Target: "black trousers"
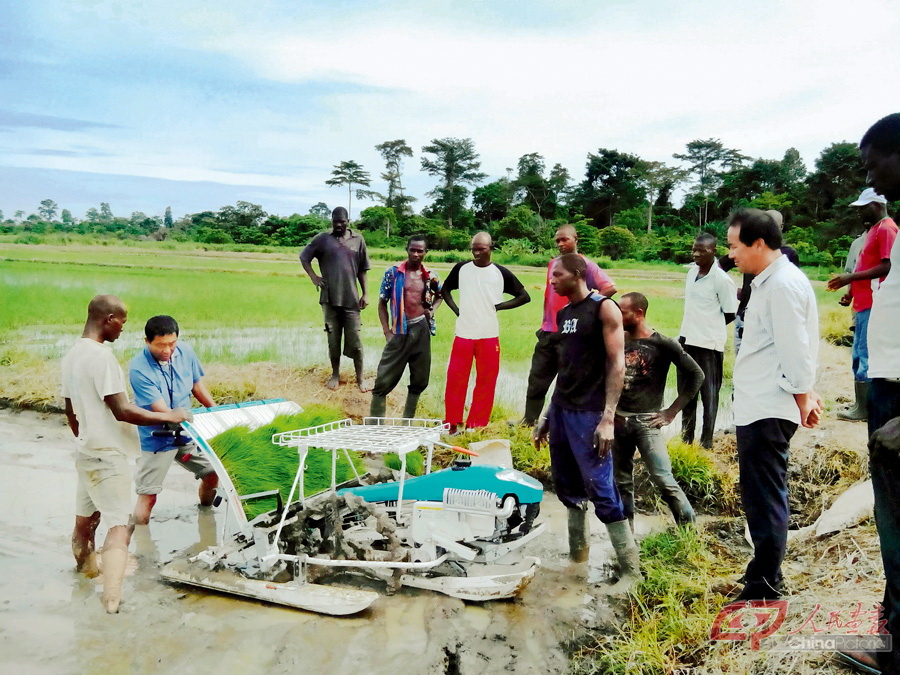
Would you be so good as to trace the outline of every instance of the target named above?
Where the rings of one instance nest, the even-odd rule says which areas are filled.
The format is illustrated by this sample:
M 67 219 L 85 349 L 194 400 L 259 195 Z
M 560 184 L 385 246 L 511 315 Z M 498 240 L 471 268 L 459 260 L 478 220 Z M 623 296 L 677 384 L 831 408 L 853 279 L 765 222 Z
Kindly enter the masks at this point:
M 385 346 L 378 366 L 373 396 L 387 396 L 398 384 L 407 365 L 409 365 L 410 376 L 408 394 L 421 394 L 428 386 L 430 377 L 431 355 L 430 344 L 431 338 L 429 322 L 422 320 L 408 325 L 408 332 L 404 334 L 394 334 Z
M 536 422 L 542 411 L 547 393 L 558 371 L 556 345 L 553 339 L 556 334 L 539 329 L 536 333 L 537 342 L 534 349 L 528 380 L 524 420 L 532 425 Z
M 712 442 L 719 401 L 719 393 L 722 386 L 724 353 L 716 350 L 684 345 L 684 351 L 697 362 L 704 374 L 704 379 L 699 392 L 682 410 L 682 437 L 685 442 L 692 443 L 695 437 L 698 397 L 702 403 L 703 409 L 702 427 L 700 441 L 701 445 L 706 448 L 712 448 Z M 682 389 L 684 376 L 678 370 L 678 388 Z
M 896 430 L 892 427 L 879 434 L 873 435 L 888 422 L 900 415 L 900 383 L 878 378 L 872 380 L 868 396 L 868 421 L 870 437 L 870 459 L 869 466 L 873 484 L 875 521 L 878 532 L 886 582 L 883 603 L 883 617 L 887 622 L 887 629 L 893 640 L 893 651 L 877 653 L 883 673 L 900 673 L 900 456 L 895 450 L 897 443 Z
M 767 418 L 745 425 L 736 427 L 736 433 L 740 476 L 739 480 L 742 504 L 754 547 L 753 557 L 748 565 L 744 579 L 748 590 L 759 590 L 759 599 L 776 597 L 782 583 L 781 566 L 786 551 L 789 510 L 787 482 L 787 469 L 790 440 L 796 431 L 798 425 L 783 419 Z

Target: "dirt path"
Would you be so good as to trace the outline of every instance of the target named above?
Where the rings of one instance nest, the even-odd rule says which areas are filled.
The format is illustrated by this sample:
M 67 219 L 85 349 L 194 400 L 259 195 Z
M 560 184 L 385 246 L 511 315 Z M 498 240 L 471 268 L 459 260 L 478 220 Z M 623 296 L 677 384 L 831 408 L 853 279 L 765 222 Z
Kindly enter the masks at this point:
M 565 645 L 590 630 L 614 630 L 617 623 L 602 581 L 605 560 L 599 522 L 594 522 L 592 561 L 586 566 L 571 569 L 565 557 L 565 514 L 553 495 L 546 495 L 544 517 L 551 530 L 527 552 L 541 558 L 544 565 L 521 599 L 477 605 L 426 592 L 408 591 L 380 599 L 364 614 L 341 620 L 167 584 L 158 577 L 157 568 L 183 547 L 206 545 L 215 537 L 217 512 L 200 513 L 195 501 L 195 482 L 186 472 L 172 469 L 149 528 L 138 528 L 131 547 L 138 557 L 136 573 L 126 581 L 126 600 L 119 616 L 106 616 L 99 602 L 100 586 L 75 574 L 69 548 L 75 485 L 72 442 L 62 416 L 0 410 L 0 589 L 0 651 L 6 672 L 26 673 L 177 672 L 189 673 L 288 672 L 351 672 L 362 668 L 368 673 L 559 673 L 569 668 Z M 102 524 L 98 539 L 101 543 L 106 530 Z

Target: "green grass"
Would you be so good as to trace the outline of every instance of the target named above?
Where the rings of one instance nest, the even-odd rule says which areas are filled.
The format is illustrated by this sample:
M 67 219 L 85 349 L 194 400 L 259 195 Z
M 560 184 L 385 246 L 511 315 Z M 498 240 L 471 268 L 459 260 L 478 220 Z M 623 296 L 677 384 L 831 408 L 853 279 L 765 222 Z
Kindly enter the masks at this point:
M 667 675 L 681 668 L 688 669 L 701 665 L 709 647 L 709 632 L 714 618 L 726 600 L 723 596 L 710 593 L 707 589 L 715 578 L 727 573 L 737 573 L 737 562 L 718 546 L 710 535 L 692 528 L 673 528 L 664 532 L 649 536 L 641 542 L 641 564 L 645 579 L 632 590 L 629 596 L 628 619 L 618 634 L 596 636 L 581 647 L 575 656 L 574 672 L 587 674 L 654 675 Z M 724 560 L 729 569 L 721 569 Z
M 343 411 L 325 406 L 311 406 L 297 415 L 280 416 L 271 423 L 251 431 L 246 427 L 234 427 L 209 440 L 211 445 L 223 463 L 239 494 L 244 495 L 278 489 L 286 502 L 299 465 L 297 450 L 273 445 L 270 440 L 273 434 L 314 426 L 343 418 Z M 306 496 L 328 489 L 331 484 L 331 452 L 313 448 L 307 454 L 304 482 Z M 276 508 L 277 502 L 275 497 L 244 501 L 244 510 L 249 520 Z M 353 478 L 354 473 L 344 454 L 340 452 L 337 463 L 337 484 Z M 360 475 L 365 471 L 361 461 L 355 453 L 349 453 Z

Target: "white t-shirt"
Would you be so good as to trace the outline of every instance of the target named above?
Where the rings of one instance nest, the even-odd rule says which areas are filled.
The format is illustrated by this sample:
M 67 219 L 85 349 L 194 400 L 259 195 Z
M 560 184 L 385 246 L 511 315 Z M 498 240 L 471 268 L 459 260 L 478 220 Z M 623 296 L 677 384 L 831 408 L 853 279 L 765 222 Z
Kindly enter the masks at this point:
M 78 422 L 79 432 L 76 443 L 79 452 L 89 456 L 100 457 L 109 452 L 117 452 L 125 456 L 137 456 L 139 452 L 136 428 L 129 424 L 117 421 L 104 400 L 105 396 L 126 392 L 124 374 L 109 345 L 87 338 L 80 338 L 62 360 L 62 397 L 70 399 Z
M 689 269 L 686 282 L 683 320 L 680 332 L 687 345 L 724 352 L 727 336 L 724 314 L 737 312 L 738 303 L 736 293 L 736 287 L 729 275 L 715 262 L 704 277 L 698 279 L 699 267 L 695 264 Z
M 499 324 L 495 306 L 504 301 L 503 294 L 518 295 L 524 288 L 520 281 L 506 268 L 492 263 L 485 267 L 477 267 L 473 261 L 465 261 L 454 266 L 444 283 L 442 288 L 446 291 L 459 289 L 458 305 L 460 314 L 456 322 L 455 336 L 467 339 L 499 338 Z
M 868 374 L 869 378 L 900 378 L 900 341 L 896 338 L 900 332 L 900 247 L 897 239 L 891 249 L 891 272 L 873 293 L 873 303 L 869 319 L 867 338 L 869 357 Z

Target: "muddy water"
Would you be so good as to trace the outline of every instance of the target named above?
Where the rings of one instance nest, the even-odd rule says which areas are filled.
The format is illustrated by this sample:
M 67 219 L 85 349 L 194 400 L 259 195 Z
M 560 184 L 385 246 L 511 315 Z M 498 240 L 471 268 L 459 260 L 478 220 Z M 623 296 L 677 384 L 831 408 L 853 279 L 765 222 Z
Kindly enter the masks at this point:
M 328 617 L 169 584 L 159 578 L 157 569 L 182 548 L 212 543 L 221 513 L 196 507 L 193 477 L 176 467 L 170 473 L 149 527 L 137 528 L 131 549 L 137 556 L 137 569 L 126 581 L 126 597 L 120 615 L 106 616 L 99 603 L 100 586 L 75 574 L 69 548 L 75 487 L 72 442 L 61 417 L 0 411 L 0 655 L 6 673 L 92 673 L 178 671 L 185 673 L 297 672 L 436 673 L 544 673 L 565 672 L 569 666 L 564 645 L 591 630 L 614 630 L 617 625 L 605 584 L 606 543 L 600 523 L 592 518 L 592 557 L 587 565 L 569 566 L 565 554 L 565 514 L 553 495 L 546 495 L 543 517 L 551 529 L 526 552 L 540 557 L 544 563 L 533 582 L 518 600 L 473 604 L 423 591 L 408 590 L 381 598 L 365 613 L 349 618 Z M 644 530 L 653 521 L 638 521 Z M 102 523 L 97 542 L 106 534 Z

